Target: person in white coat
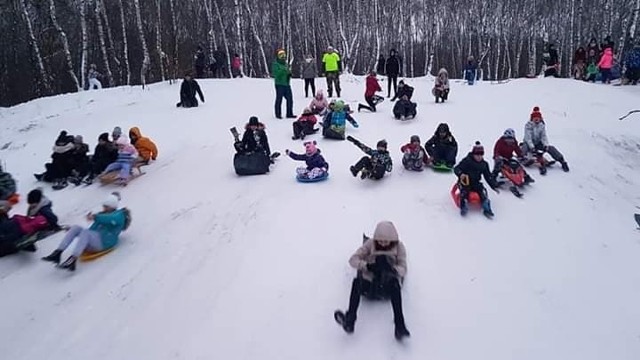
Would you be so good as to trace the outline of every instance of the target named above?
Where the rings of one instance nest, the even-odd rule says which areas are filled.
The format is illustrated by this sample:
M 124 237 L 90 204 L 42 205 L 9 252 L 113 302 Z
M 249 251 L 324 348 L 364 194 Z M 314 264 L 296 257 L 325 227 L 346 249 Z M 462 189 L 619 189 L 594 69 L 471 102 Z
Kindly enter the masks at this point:
M 545 124 L 542 115 L 538 106 L 535 106 L 530 116 L 530 120 L 525 124 L 524 138 L 521 147 L 523 154 L 530 159 L 534 156 L 538 156 L 538 152 L 548 152 L 553 159 L 561 164 L 563 171 L 568 172 L 569 168 L 567 163 L 562 153 L 554 146 L 550 145 L 547 137 Z M 541 166 L 541 173 L 545 173 L 546 169 Z
M 95 64 L 91 64 L 88 73 L 89 88 L 90 90 L 97 89 L 102 89 L 102 85 L 100 81 L 97 79 L 102 75 L 96 70 L 96 66 Z

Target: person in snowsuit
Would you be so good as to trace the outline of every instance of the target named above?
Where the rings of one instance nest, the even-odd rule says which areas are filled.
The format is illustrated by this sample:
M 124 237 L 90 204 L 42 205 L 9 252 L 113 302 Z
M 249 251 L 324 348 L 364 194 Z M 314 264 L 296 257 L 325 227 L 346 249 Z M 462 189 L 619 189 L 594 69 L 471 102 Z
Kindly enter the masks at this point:
M 104 176 L 111 172 L 114 172 L 119 170 L 118 183 L 123 185 L 127 183 L 131 176 L 131 170 L 138 156 L 138 153 L 134 146 L 130 144 L 129 139 L 123 136 L 116 141 L 116 145 L 118 149 L 118 155 L 116 161 L 108 165 L 100 176 Z
M 631 84 L 636 85 L 640 79 L 640 39 L 635 44 L 632 50 L 628 52 L 625 60 L 626 70 L 625 76 Z
M 377 92 L 382 91 L 377 79 L 375 71 L 371 71 L 366 79 L 365 100 L 368 105 L 358 104 L 358 112 L 360 112 L 363 108 L 372 112 L 376 112 L 376 105 L 382 102 L 384 98 L 375 94 Z
M 421 141 L 419 135 L 414 135 L 410 137 L 410 142 L 402 146 L 400 150 L 403 154 L 402 162 L 405 169 L 412 171 L 423 171 L 424 166 L 428 163 L 429 160 L 425 150 L 421 145 Z
M 325 74 L 327 83 L 328 94 L 329 98 L 333 96 L 333 92 L 334 86 L 336 91 L 337 97 L 340 97 L 341 90 L 339 77 L 342 70 L 342 64 L 341 59 L 339 55 L 332 46 L 329 46 L 326 53 L 324 54 L 322 59 L 323 67 L 323 73 Z
M 354 127 L 358 129 L 359 125 L 347 111 L 344 103 L 341 99 L 333 103 L 333 107 L 330 106 L 330 111 L 325 116 L 323 120 L 323 137 L 332 139 L 341 140 L 345 140 L 346 122 L 349 122 Z
M 394 316 L 395 336 L 398 340 L 411 335 L 406 327 L 402 306 L 401 285 L 407 272 L 407 263 L 406 248 L 399 238 L 398 233 L 393 223 L 389 221 L 381 221 L 376 226 L 373 238 L 367 239 L 364 243 L 349 259 L 350 266 L 359 271 L 357 277 L 353 279 L 348 308 L 344 314 L 339 310 L 333 315 L 347 333 L 353 333 L 361 296 L 372 298 L 389 298 L 391 302 Z
M 386 60 L 384 55 L 382 54 L 381 53 L 378 59 L 376 69 L 376 73 L 382 76 L 386 75 Z
M 202 47 L 198 46 L 196 53 L 194 56 L 194 61 L 195 59 L 194 65 L 196 72 L 196 77 L 199 78 L 203 78 L 204 76 L 204 72 L 206 65 L 206 58 Z
M 48 228 L 45 230 L 51 230 L 56 231 L 61 229 L 61 228 L 58 222 L 58 218 L 55 214 L 52 209 L 53 204 L 50 199 L 43 195 L 43 191 L 41 188 L 37 188 L 30 191 L 27 196 L 28 209 L 27 210 L 27 217 L 43 216 L 47 220 Z
M 395 103 L 393 110 L 394 117 L 399 120 L 402 119 L 409 119 L 409 118 L 413 119 L 417 114 L 417 104 L 410 101 L 407 95 L 403 95 L 400 100 Z
M 118 156 L 118 150 L 115 144 L 109 140 L 109 134 L 105 132 L 99 135 L 98 142 L 90 159 L 90 172 L 86 179 L 84 180 L 86 184 L 91 184 L 97 175 L 101 174 L 106 168 L 110 164 L 116 161 Z
M 376 180 L 383 179 L 385 172 L 391 172 L 393 167 L 392 160 L 387 149 L 387 144 L 386 140 L 379 140 L 375 150 L 370 148 L 364 144 L 350 136 L 346 138 L 369 156 L 362 157 L 356 164 L 350 167 L 351 174 L 355 177 L 360 173 L 361 179 L 365 179 L 368 178 Z
M 483 159 L 484 153 L 484 148 L 477 140 L 472 150 L 459 164 L 454 167 L 454 172 L 458 179 L 458 185 L 460 192 L 460 212 L 463 217 L 468 211 L 469 192 L 475 192 L 479 195 L 484 215 L 488 217 L 493 217 L 494 215 L 491 208 L 490 201 L 488 198 L 487 191 L 481 181 L 481 177 L 484 177 L 490 187 L 499 194 L 498 185 L 495 179 L 491 174 L 488 163 Z
M 274 77 L 276 94 L 275 105 L 274 104 L 276 118 L 282 119 L 281 111 L 283 97 L 286 101 L 286 118 L 293 118 L 297 117 L 293 113 L 293 97 L 290 83 L 291 75 L 291 71 L 289 66 L 286 61 L 286 53 L 283 49 L 279 49 L 276 54 L 278 55 L 272 64 L 272 76 Z
M 547 77 L 552 76 L 557 78 L 560 77 L 559 72 L 559 55 L 554 43 L 549 43 L 547 51 L 543 58 L 543 62 L 545 63 L 545 67 L 544 76 Z
M 602 83 L 609 84 L 612 78 L 612 70 L 614 63 L 613 51 L 611 47 L 605 48 L 602 56 L 598 65 L 602 78 Z
M 309 108 L 314 115 L 324 116 L 328 110 L 329 103 L 323 93 L 322 89 L 318 89 L 314 97 L 309 104 Z
M 464 78 L 467 82 L 468 85 L 473 85 L 476 79 L 478 66 L 473 56 L 470 55 L 467 60 L 467 62 L 464 67 Z
M 232 77 L 235 78 L 242 77 L 242 61 L 239 55 L 240 54 L 235 53 L 232 59 L 231 66 Z
M 530 160 L 534 155 L 536 158 L 541 156 L 547 151 L 553 159 L 561 163 L 563 171 L 568 172 L 569 170 L 568 164 L 565 160 L 564 157 L 556 147 L 549 144 L 546 132 L 546 126 L 539 108 L 540 107 L 535 106 L 530 116 L 530 120 L 526 123 L 524 133 L 525 133 L 521 149 L 523 154 Z M 541 165 L 540 172 L 542 175 L 546 174 L 546 167 Z
M 17 189 L 16 182 L 13 178 L 10 173 L 4 171 L 0 164 L 0 201 L 4 201 L 8 200 L 16 193 Z
M 52 262 L 61 268 L 75 271 L 77 259 L 85 252 L 95 253 L 108 250 L 118 245 L 120 233 L 127 228 L 129 219 L 128 210 L 125 208 L 119 208 L 121 197 L 119 193 L 115 192 L 107 197 L 102 203 L 103 210 L 97 214 L 89 213 L 86 217 L 88 221 L 93 221 L 93 224 L 87 229 L 77 225 L 71 227 L 60 244 L 57 249 L 47 256 L 41 259 L 45 261 Z M 60 262 L 62 253 L 67 249 L 76 237 L 78 240 L 75 247 L 71 255 L 61 265 Z
M 573 71 L 573 75 L 574 79 L 579 80 L 583 80 L 585 77 L 585 73 L 587 58 L 587 54 L 584 47 L 580 46 L 574 54 L 573 64 L 574 62 Z
M 443 164 L 450 168 L 451 168 L 455 165 L 458 149 L 457 143 L 454 137 L 451 133 L 448 124 L 444 123 L 438 124 L 438 126 L 434 134 L 425 144 L 425 150 L 431 158 L 433 165 L 439 165 Z
M 193 79 L 190 72 L 186 73 L 183 81 L 181 85 L 180 94 L 180 102 L 176 104 L 176 107 L 182 107 L 187 108 L 198 107 L 198 102 L 196 98 L 196 93 L 199 95 L 200 99 L 203 103 L 205 102 L 203 94 L 199 85 L 195 79 Z
M 314 58 L 311 55 L 307 55 L 304 60 L 302 64 L 302 77 L 304 80 L 305 98 L 309 98 L 309 89 L 311 89 L 312 97 L 315 93 L 316 95 L 315 79 L 318 73 L 316 62 Z
M 306 167 L 298 167 L 296 170 L 298 177 L 308 179 L 313 179 L 325 176 L 329 169 L 329 165 L 321 154 L 321 150 L 316 147 L 316 141 L 304 141 L 305 150 L 305 154 L 297 154 L 287 149 L 285 152 L 291 159 L 298 161 L 306 161 Z
M 509 161 L 513 156 L 514 152 L 516 154 L 517 158 L 520 163 L 524 162 L 524 155 L 521 148 L 520 148 L 515 134 L 515 130 L 509 128 L 504 131 L 503 135 L 495 142 L 493 155 L 494 163 L 494 167 L 492 172 L 492 176 L 497 179 L 498 176 L 501 171 L 505 161 Z M 525 170 L 525 175 L 524 179 L 525 183 L 531 183 L 535 182 Z
M 304 140 L 307 135 L 315 134 L 318 130 L 313 128 L 317 122 L 317 120 L 315 116 L 309 108 L 304 108 L 303 113 L 298 120 L 294 121 L 292 125 L 293 127 L 293 135 L 292 139 L 295 140 L 300 139 Z
M 156 144 L 152 140 L 147 137 L 142 136 L 140 129 L 137 127 L 132 127 L 129 131 L 129 136 L 131 143 L 136 149 L 139 155 L 136 161 L 139 163 L 148 164 L 151 160 L 156 161 L 158 154 L 158 150 Z
M 70 176 L 73 169 L 73 150 L 75 149 L 74 138 L 65 131 L 63 129 L 60 133 L 54 144 L 53 149 L 52 159 L 51 163 L 45 164 L 46 172 L 39 174 L 34 174 L 35 180 L 54 183 L 53 187 L 57 189 L 62 189 L 68 185 L 68 177 Z
M 404 80 L 400 80 L 398 84 L 398 90 L 395 95 L 391 100 L 392 102 L 403 97 L 403 96 L 407 96 L 409 101 L 410 100 L 411 100 L 414 90 L 414 88 L 406 84 L 405 84 Z
M 385 70 L 387 76 L 388 84 L 388 97 L 391 98 L 391 88 L 393 85 L 394 95 L 395 97 L 397 94 L 397 82 L 398 78 L 402 73 L 402 63 L 397 54 L 396 49 L 391 49 L 390 54 L 386 61 Z
M 448 73 L 445 68 L 441 68 L 438 72 L 438 75 L 435 80 L 435 84 L 433 90 L 432 88 L 432 93 L 435 98 L 435 103 L 444 102 L 448 99 L 449 90 L 450 92 Z
M 102 85 L 98 78 L 102 76 L 96 69 L 96 64 L 91 64 L 88 73 L 89 90 L 98 89 L 102 89 Z

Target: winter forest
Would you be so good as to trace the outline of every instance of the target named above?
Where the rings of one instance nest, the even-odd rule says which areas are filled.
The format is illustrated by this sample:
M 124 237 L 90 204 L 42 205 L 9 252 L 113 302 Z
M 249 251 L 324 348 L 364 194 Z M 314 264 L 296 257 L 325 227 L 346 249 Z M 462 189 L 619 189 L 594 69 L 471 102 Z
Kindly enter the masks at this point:
M 497 80 L 539 73 L 544 45 L 552 41 L 559 50 L 562 75 L 569 74 L 574 50 L 594 37 L 600 42 L 608 34 L 613 39 L 617 58 L 630 48 L 633 37 L 637 34 L 640 0 L 394 0 L 20 0 L 3 0 L 0 5 L 0 106 L 8 106 L 43 96 L 77 91 L 87 88 L 87 73 L 91 64 L 95 64 L 105 86 L 141 85 L 181 76 L 193 67 L 195 49 L 201 45 L 210 63 L 215 62 L 221 67 L 223 76 L 230 77 L 230 61 L 234 54 L 241 56 L 244 75 L 252 77 L 269 77 L 269 65 L 279 47 L 286 49 L 296 75 L 304 56 L 309 53 L 319 61 L 323 51 L 331 44 L 341 55 L 345 72 L 361 74 L 375 68 L 379 55 L 388 55 L 390 49 L 396 49 L 403 60 L 403 76 L 412 77 L 435 73 L 441 67 L 446 67 L 452 77 L 460 77 L 466 59 L 470 54 L 479 61 L 484 79 Z

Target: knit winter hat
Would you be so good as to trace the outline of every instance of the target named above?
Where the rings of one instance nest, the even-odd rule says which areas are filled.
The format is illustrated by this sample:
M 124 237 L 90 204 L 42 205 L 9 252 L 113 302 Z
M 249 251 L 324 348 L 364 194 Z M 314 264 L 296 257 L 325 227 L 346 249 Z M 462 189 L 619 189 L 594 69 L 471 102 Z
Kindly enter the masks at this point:
M 304 143 L 305 149 L 306 154 L 309 155 L 315 154 L 317 152 L 317 148 L 316 145 L 317 145 L 316 141 L 308 141 Z
M 259 124 L 258 118 L 255 116 L 251 116 L 253 117 L 250 117 L 249 121 L 249 125 L 252 126 L 258 126 Z
M 530 116 L 530 119 L 533 120 L 542 120 L 542 115 L 538 106 L 535 106 Z
M 109 141 L 109 134 L 105 132 L 105 133 L 100 134 L 100 136 L 98 138 L 99 141 Z
M 411 135 L 410 142 L 412 143 L 416 142 L 420 144 L 421 142 L 421 140 L 419 136 L 417 135 L 413 135 L 412 137 Z
M 398 233 L 393 223 L 389 221 L 382 221 L 377 224 L 374 232 L 373 239 L 377 241 L 384 241 L 395 242 L 399 241 Z
M 388 145 L 386 140 L 383 139 L 383 140 L 378 141 L 376 147 L 379 148 L 381 147 L 386 149 Z
M 118 209 L 119 203 L 121 199 L 121 195 L 117 192 L 113 192 L 103 201 L 102 205 L 105 207 L 112 209 Z
M 303 109 L 303 114 L 305 115 L 312 114 L 312 112 L 310 108 L 307 107 Z
M 515 130 L 511 128 L 509 128 L 504 131 L 503 136 L 507 138 L 515 138 Z
M 76 135 L 74 138 L 74 142 L 77 144 L 82 144 L 83 142 L 83 137 L 80 135 Z
M 277 50 L 276 54 L 278 58 L 285 58 L 286 56 L 286 51 L 284 49 L 281 49 Z
M 484 155 L 484 148 L 479 141 L 476 141 L 475 144 L 472 149 L 471 153 L 474 155 Z
M 122 131 L 120 127 L 116 126 L 113 130 L 112 133 L 112 137 L 115 139 L 119 138 L 122 134 Z
M 37 188 L 37 189 L 32 190 L 28 193 L 27 198 L 28 205 L 29 204 L 37 204 L 42 200 L 43 194 L 41 188 Z
M 345 106 L 344 102 L 342 100 L 338 100 L 334 103 L 333 108 L 334 110 L 338 112 L 339 112 L 343 110 Z

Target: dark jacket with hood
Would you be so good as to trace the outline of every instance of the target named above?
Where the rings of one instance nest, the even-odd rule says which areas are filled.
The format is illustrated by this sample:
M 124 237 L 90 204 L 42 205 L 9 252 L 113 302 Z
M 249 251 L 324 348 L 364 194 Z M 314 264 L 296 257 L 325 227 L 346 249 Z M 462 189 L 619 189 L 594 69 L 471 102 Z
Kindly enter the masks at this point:
M 265 125 L 259 122 L 256 130 L 251 129 L 249 123 L 246 124 L 244 133 L 241 142 L 242 152 L 248 153 L 260 151 L 264 151 L 269 157 L 271 154 L 267 136 L 265 130 Z
M 29 205 L 27 212 L 27 216 L 34 217 L 40 215 L 46 218 L 50 228 L 55 229 L 59 227 L 58 222 L 58 217 L 54 213 L 52 209 L 52 203 L 49 199 L 42 195 L 41 201 L 36 204 Z
M 438 124 L 438 126 L 434 134 L 425 144 L 425 148 L 429 153 L 432 148 L 445 147 L 454 148 L 457 150 L 458 145 L 454 137 L 451 133 L 448 124 L 444 123 Z M 443 138 L 438 134 L 441 132 L 445 132 L 446 134 Z
M 478 162 L 474 158 L 473 154 L 470 152 L 459 164 L 454 167 L 454 172 L 459 178 L 463 173 L 469 176 L 469 187 L 476 188 L 480 185 L 482 176 L 484 178 L 492 189 L 496 189 L 498 185 L 491 174 L 488 163 L 484 160 Z
M 200 98 L 203 103 L 205 102 L 203 94 L 199 85 L 196 80 L 192 78 L 188 80 L 186 79 L 182 82 L 180 91 L 180 95 L 181 103 L 178 104 L 183 107 L 195 107 L 199 105 L 196 98 L 196 92 Z
M 574 54 L 574 60 L 573 58 L 574 64 L 578 64 L 579 62 L 586 63 L 587 59 L 587 54 L 584 48 L 583 47 L 579 47 Z
M 108 165 L 116 161 L 118 157 L 118 150 L 116 146 L 110 141 L 106 140 L 103 144 L 98 143 L 94 149 L 94 153 L 91 159 L 94 165 L 94 169 L 99 172 L 103 171 Z
M 402 83 L 402 85 L 399 85 L 396 94 L 392 99 L 391 101 L 396 101 L 394 100 L 399 99 L 406 95 L 410 101 L 414 91 L 414 88 L 406 84 Z
M 402 67 L 401 60 L 398 58 L 395 50 L 391 50 L 389 58 L 386 61 L 385 68 L 387 77 L 388 76 L 396 77 L 399 76 L 402 72 Z

